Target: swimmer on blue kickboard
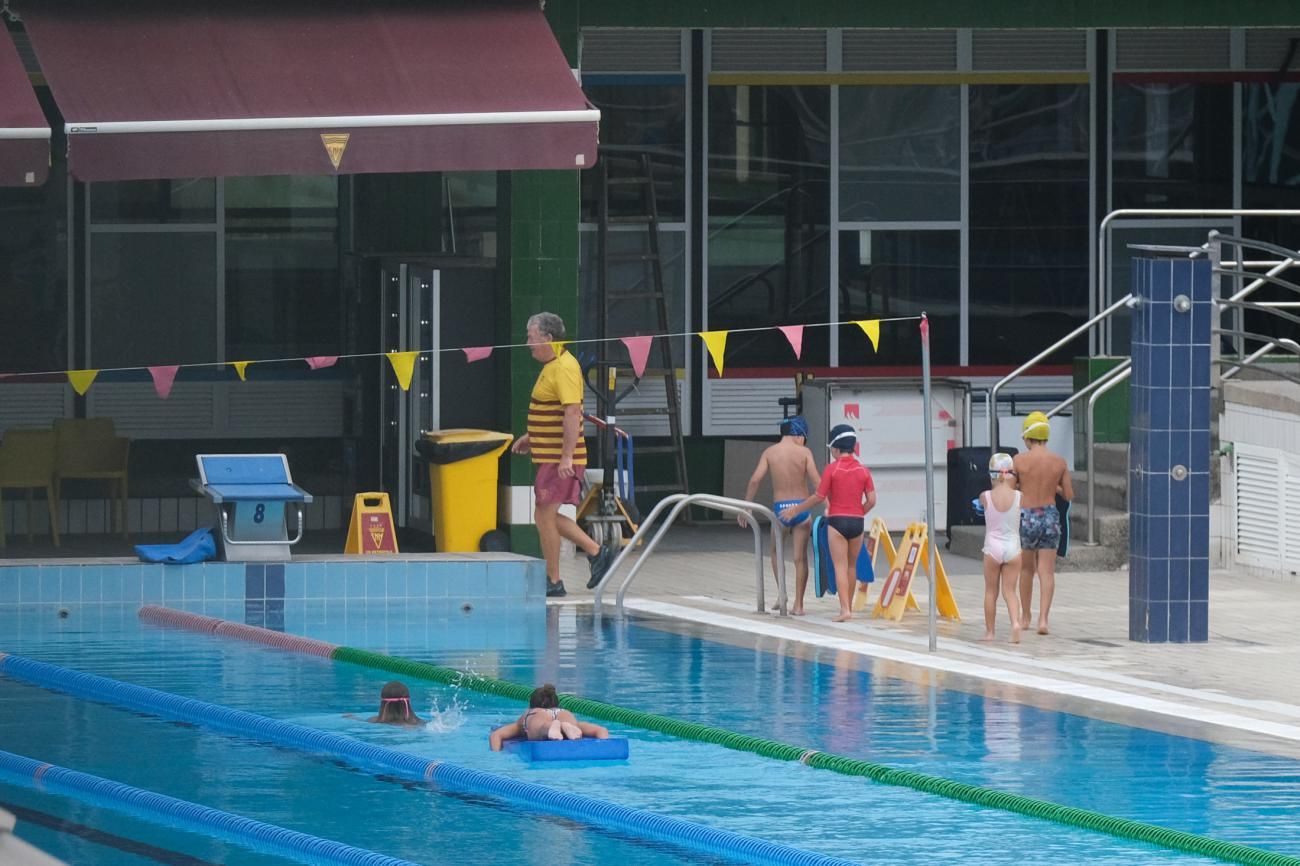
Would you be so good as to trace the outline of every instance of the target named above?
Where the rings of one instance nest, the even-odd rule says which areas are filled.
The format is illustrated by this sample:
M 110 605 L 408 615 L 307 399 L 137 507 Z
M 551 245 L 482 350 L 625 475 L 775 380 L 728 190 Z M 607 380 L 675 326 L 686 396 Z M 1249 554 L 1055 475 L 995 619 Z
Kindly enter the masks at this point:
M 501 751 L 503 746 L 517 742 L 530 744 L 525 756 L 532 760 L 588 760 L 614 757 L 613 753 L 621 750 L 623 759 L 627 756 L 626 740 L 622 740 L 622 747 L 596 746 L 597 741 L 609 741 L 609 732 L 605 727 L 580 721 L 569 711 L 559 707 L 558 693 L 553 685 L 548 683 L 534 690 L 530 697 L 529 708 L 516 721 L 493 730 L 488 737 L 492 751 Z M 566 744 L 567 748 L 555 749 L 552 745 Z M 576 746 L 582 742 L 588 742 L 589 746 Z

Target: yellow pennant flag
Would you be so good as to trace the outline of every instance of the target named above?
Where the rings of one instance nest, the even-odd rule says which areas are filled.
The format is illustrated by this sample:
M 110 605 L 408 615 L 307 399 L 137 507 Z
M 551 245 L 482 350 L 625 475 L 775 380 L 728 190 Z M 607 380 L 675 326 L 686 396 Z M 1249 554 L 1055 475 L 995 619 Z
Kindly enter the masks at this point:
M 855 322 L 867 336 L 871 343 L 874 351 L 878 351 L 878 345 L 880 329 L 880 320 L 859 320 Z
M 71 385 L 79 396 L 84 396 L 87 392 L 98 374 L 99 370 L 76 370 L 74 371 L 67 371 L 67 376 Z
M 246 373 L 247 367 L 253 362 L 247 361 L 235 361 L 230 363 L 235 369 L 241 381 L 246 381 Z
M 405 352 L 390 352 L 386 355 L 397 377 L 399 384 L 403 391 L 408 391 L 413 376 L 414 366 L 419 354 L 416 350 Z
M 725 346 L 729 332 L 725 330 L 699 332 L 699 336 L 704 340 L 710 356 L 718 373 L 719 377 L 723 376 Z

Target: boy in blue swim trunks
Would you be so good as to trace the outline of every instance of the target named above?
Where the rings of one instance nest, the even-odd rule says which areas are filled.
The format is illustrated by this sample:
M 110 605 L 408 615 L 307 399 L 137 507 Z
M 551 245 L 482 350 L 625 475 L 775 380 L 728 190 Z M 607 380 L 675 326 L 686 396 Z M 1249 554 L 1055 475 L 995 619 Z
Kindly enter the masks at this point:
M 773 511 L 778 514 L 782 508 L 800 503 L 808 497 L 810 488 L 815 490 L 821 478 L 811 451 L 805 444 L 808 431 L 806 421 L 800 415 L 782 420 L 780 428 L 781 440 L 764 451 L 748 483 L 745 499 L 753 501 L 765 476 L 771 474 L 774 500 Z M 796 581 L 795 599 L 790 613 L 797 616 L 805 615 L 803 603 L 809 574 L 808 549 L 811 533 L 811 524 L 808 513 L 802 513 L 788 522 L 782 520 L 787 547 L 793 546 Z M 771 557 L 774 576 L 777 568 L 775 540 L 773 540 Z M 740 514 L 737 522 L 743 527 L 748 525 L 746 517 Z

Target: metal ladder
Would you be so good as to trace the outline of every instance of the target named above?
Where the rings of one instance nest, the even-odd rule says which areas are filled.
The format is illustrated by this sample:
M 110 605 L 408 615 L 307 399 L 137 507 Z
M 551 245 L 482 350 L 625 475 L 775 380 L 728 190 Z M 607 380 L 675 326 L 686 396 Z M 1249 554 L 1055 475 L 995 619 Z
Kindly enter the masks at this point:
M 652 301 L 655 333 L 671 333 L 661 256 L 656 183 L 650 154 L 642 153 L 632 158 L 604 155 L 599 164 L 597 302 L 598 324 L 602 340 L 610 336 L 610 313 L 617 304 Z M 601 404 L 608 421 L 617 416 L 666 416 L 669 428 L 669 444 L 637 447 L 638 455 L 672 454 L 672 478 L 664 482 L 638 486 L 641 492 L 686 493 L 689 489 L 676 366 L 673 361 L 671 339 L 655 339 L 650 364 L 639 378 L 627 365 L 610 363 L 605 342 L 600 342 L 599 382 L 605 394 Z M 638 386 L 643 377 L 663 381 L 665 406 L 617 409 L 619 403 Z M 642 250 L 613 253 L 608 246 L 611 225 L 645 225 Z M 611 264 L 624 262 L 639 263 L 643 270 L 641 278 L 630 285 L 611 291 L 609 273 Z M 615 215 L 610 214 L 611 193 L 621 189 L 633 190 L 636 200 L 635 210 Z M 614 442 L 607 435 L 601 437 L 601 458 L 609 486 Z M 611 176 L 611 165 L 633 169 L 631 174 Z M 617 383 L 619 378 L 632 380 L 620 393 Z

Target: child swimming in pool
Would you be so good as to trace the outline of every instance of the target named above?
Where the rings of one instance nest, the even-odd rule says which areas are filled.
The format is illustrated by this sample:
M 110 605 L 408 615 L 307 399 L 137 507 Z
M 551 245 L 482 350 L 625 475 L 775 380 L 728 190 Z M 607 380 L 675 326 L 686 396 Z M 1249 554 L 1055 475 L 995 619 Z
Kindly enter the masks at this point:
M 516 721 L 496 729 L 490 733 L 490 746 L 493 751 L 500 751 L 505 740 L 520 738 L 531 740 L 575 740 L 587 737 L 598 739 L 608 739 L 608 730 L 603 726 L 581 722 L 570 712 L 559 707 L 558 695 L 554 686 L 549 683 L 535 689 L 530 697 L 529 709 Z
M 401 681 L 390 681 L 384 685 L 381 691 L 381 699 L 377 715 L 367 720 L 368 722 L 406 726 L 416 726 L 425 724 L 424 720 L 418 717 L 411 708 L 409 688 Z

